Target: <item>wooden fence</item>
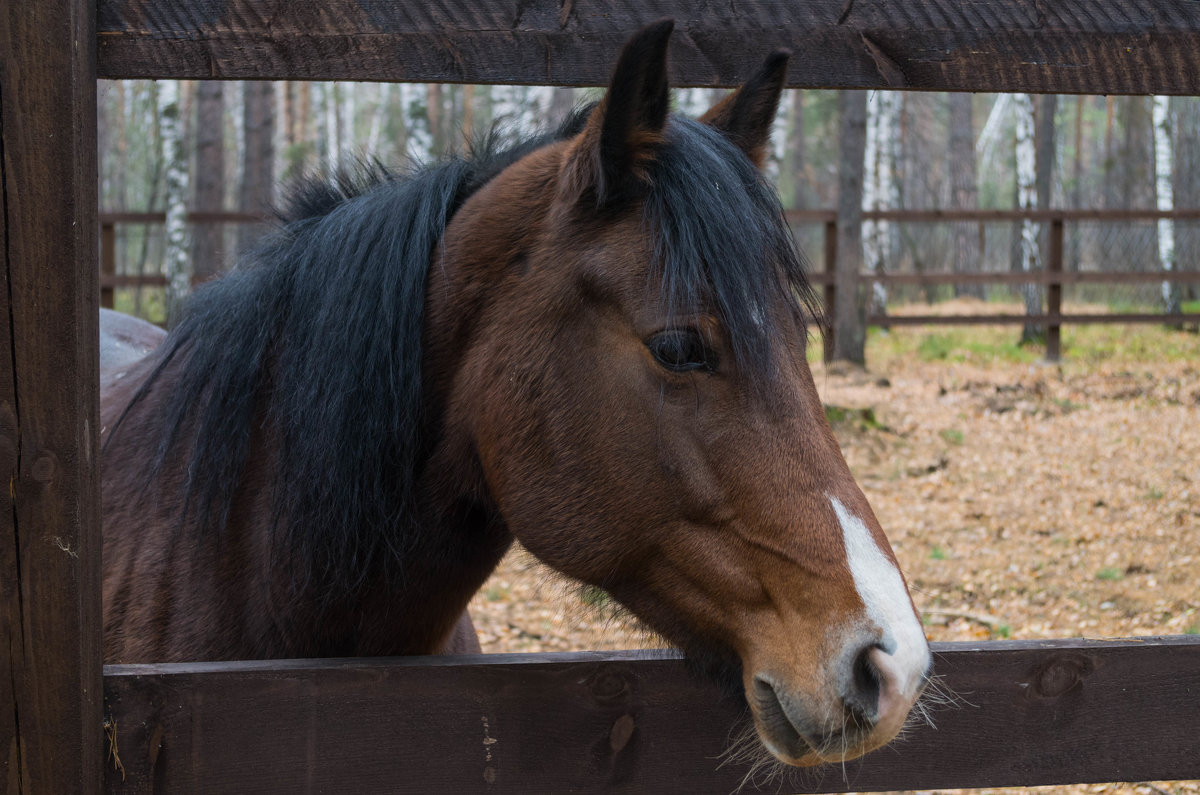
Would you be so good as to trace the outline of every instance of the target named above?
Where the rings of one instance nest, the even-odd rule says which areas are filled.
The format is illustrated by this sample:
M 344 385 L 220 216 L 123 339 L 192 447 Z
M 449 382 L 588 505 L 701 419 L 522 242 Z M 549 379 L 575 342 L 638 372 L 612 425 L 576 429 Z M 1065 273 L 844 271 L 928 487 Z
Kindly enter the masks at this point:
M 672 75 L 679 85 L 730 85 L 744 78 L 770 46 L 790 46 L 797 54 L 788 77 L 790 86 L 1056 92 L 1200 94 L 1200 4 L 1183 0 L 979 1 L 813 0 L 807 3 L 700 4 L 664 0 L 612 7 L 569 0 L 473 0 L 461 3 L 237 0 L 8 0 L 0 17 L 0 168 L 4 277 L 0 380 L 0 463 L 9 473 L 8 505 L 0 513 L 0 638 L 7 667 L 0 675 L 0 779 L 12 793 L 302 791 L 543 792 L 567 790 L 729 792 L 744 771 L 718 764 L 732 712 L 711 690 L 684 677 L 677 662 L 654 653 L 481 660 L 304 661 L 101 669 L 97 360 L 96 77 L 439 80 L 491 83 L 599 84 L 629 32 L 664 14 L 677 17 Z M 842 768 L 796 776 L 786 788 L 886 789 L 1200 777 L 1200 641 L 1182 637 L 1113 643 L 1076 641 L 938 646 L 937 669 L 962 703 L 935 714 L 941 728 Z
M 1042 314 L 866 315 L 867 325 L 948 325 L 1033 324 L 1046 328 L 1046 360 L 1059 361 L 1061 354 L 1061 327 L 1071 323 L 1171 323 L 1200 322 L 1200 313 L 1062 313 L 1062 289 L 1064 285 L 1120 283 L 1127 284 L 1200 284 L 1200 271 L 1067 271 L 1064 267 L 1064 232 L 1066 222 L 1118 222 L 1155 220 L 1200 221 L 1200 209 L 1177 209 L 1172 211 L 1075 209 L 1009 210 L 964 209 L 960 210 L 899 210 L 863 211 L 862 220 L 920 223 L 970 222 L 983 223 L 1032 221 L 1049 224 L 1049 249 L 1045 269 L 1031 272 L 921 273 L 857 273 L 856 283 L 935 285 L 956 284 L 1035 284 L 1047 287 L 1047 311 Z M 101 237 L 100 281 L 101 305 L 112 308 L 114 288 L 165 287 L 166 279 L 160 274 L 135 276 L 116 273 L 115 232 L 117 224 L 164 224 L 164 212 L 100 213 Z M 825 360 L 832 358 L 835 323 L 838 211 L 831 210 L 789 210 L 788 222 L 822 225 L 822 270 L 810 273 L 810 281 L 823 292 Z M 252 223 L 267 220 L 264 216 L 241 212 L 197 211 L 187 214 L 190 223 Z
M 859 273 L 851 283 L 878 283 L 884 286 L 910 284 L 925 286 L 953 284 L 1035 284 L 1047 287 L 1047 311 L 1042 314 L 908 314 L 896 316 L 872 314 L 865 317 L 867 325 L 951 325 L 1028 324 L 1042 326 L 1046 331 L 1046 359 L 1057 362 L 1061 356 L 1061 327 L 1068 323 L 1180 323 L 1200 321 L 1200 313 L 1062 313 L 1062 289 L 1064 285 L 1117 283 L 1132 284 L 1200 284 L 1200 271 L 1067 271 L 1064 267 L 1064 233 L 1066 223 L 1145 221 L 1149 220 L 1200 221 L 1200 209 L 1191 208 L 1166 211 L 1143 209 L 1091 209 L 987 210 L 983 209 L 862 211 L 862 220 L 919 223 L 971 222 L 985 223 L 1030 221 L 1049 224 L 1049 247 L 1045 270 L 1022 272 L 947 273 L 943 272 L 902 273 Z M 826 313 L 824 342 L 827 361 L 833 355 L 833 330 L 838 327 L 836 316 L 838 216 L 836 210 L 792 210 L 787 213 L 790 222 L 823 224 L 823 270 L 810 275 L 813 283 L 821 286 Z

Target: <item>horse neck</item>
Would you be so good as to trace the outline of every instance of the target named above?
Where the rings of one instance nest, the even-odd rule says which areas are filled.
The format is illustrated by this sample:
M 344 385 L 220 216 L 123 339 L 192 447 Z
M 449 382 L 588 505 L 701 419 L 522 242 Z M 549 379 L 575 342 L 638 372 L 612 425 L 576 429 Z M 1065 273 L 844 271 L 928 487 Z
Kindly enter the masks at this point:
M 465 582 L 472 581 L 471 594 L 480 587 L 513 541 L 489 493 L 473 430 L 488 408 L 477 378 L 480 342 L 489 336 L 489 321 L 506 298 L 520 300 L 520 275 L 531 241 L 537 240 L 550 208 L 553 175 L 557 172 L 562 147 L 553 145 L 528 156 L 473 195 L 456 214 L 432 260 L 427 283 L 423 349 L 423 388 L 428 420 L 426 431 L 429 453 L 419 485 L 422 501 L 443 542 L 455 544 Z

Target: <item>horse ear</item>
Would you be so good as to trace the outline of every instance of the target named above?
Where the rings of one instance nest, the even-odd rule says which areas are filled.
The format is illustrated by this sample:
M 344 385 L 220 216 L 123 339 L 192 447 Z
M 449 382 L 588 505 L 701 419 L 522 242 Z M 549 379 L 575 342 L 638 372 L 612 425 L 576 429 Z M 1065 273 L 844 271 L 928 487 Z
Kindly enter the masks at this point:
M 755 75 L 746 83 L 709 110 L 699 120 L 718 129 L 760 168 L 764 163 L 768 144 L 786 75 L 787 64 L 791 54 L 789 50 L 778 50 L 771 53 Z
M 640 30 L 626 44 L 618 60 L 606 95 L 593 111 L 577 143 L 571 159 L 571 189 L 579 196 L 592 193 L 598 206 L 607 204 L 633 185 L 647 180 L 646 168 L 661 141 L 669 110 L 669 93 L 666 57 L 668 40 L 674 27 L 673 19 L 664 19 Z

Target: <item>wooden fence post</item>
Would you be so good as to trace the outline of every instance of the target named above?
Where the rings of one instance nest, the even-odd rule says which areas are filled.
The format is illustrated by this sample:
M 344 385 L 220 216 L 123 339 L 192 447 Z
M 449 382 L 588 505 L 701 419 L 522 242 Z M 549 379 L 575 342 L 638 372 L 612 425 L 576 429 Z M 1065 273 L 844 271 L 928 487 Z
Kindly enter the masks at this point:
M 114 295 L 113 277 L 115 277 L 116 247 L 115 224 L 111 221 L 101 223 L 100 229 L 101 237 L 100 264 L 101 283 L 100 292 L 100 306 L 110 309 L 114 308 Z
M 1063 273 L 1064 243 L 1064 219 L 1059 215 L 1051 220 L 1047 269 L 1056 279 Z M 1050 320 L 1046 328 L 1046 361 L 1051 362 L 1059 362 L 1061 358 L 1061 320 Z M 1047 298 L 1047 314 L 1052 317 L 1062 317 L 1062 281 L 1052 281 L 1048 283 Z
M 826 278 L 823 297 L 824 301 L 824 340 L 823 361 L 828 364 L 833 361 L 835 345 L 834 337 L 836 326 L 836 275 L 838 244 L 838 226 L 835 218 L 824 222 L 824 271 Z
M 100 545 L 97 479 L 98 413 L 97 310 L 96 3 L 86 0 L 6 0 L 0 19 L 0 181 L 3 195 L 0 232 L 6 243 L 2 256 L 6 289 L 0 291 L 0 347 L 4 361 L 0 368 L 0 540 L 0 777 L 8 793 L 91 793 L 100 791 L 103 743 L 100 602 Z

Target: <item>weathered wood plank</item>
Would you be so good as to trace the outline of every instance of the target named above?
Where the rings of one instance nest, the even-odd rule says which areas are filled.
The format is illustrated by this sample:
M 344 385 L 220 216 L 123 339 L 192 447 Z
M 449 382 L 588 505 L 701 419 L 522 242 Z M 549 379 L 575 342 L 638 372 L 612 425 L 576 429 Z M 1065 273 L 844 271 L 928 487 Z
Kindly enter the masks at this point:
M 0 715 L 0 777 L 9 793 L 91 793 L 99 787 L 101 766 L 100 572 L 99 517 L 95 470 L 97 399 L 97 300 L 95 7 L 85 0 L 6 0 L 0 19 L 0 186 L 4 289 L 0 291 L 0 511 Z
M 321 3 L 278 0 L 100 0 L 100 76 L 113 78 L 328 79 L 576 85 L 604 85 L 621 44 L 640 26 L 667 15 L 678 20 L 672 44 L 672 81 L 681 85 L 730 86 L 744 80 L 772 47 L 787 47 L 795 51 L 787 82 L 796 87 L 907 88 L 924 90 L 1200 94 L 1200 5 L 1189 0 L 1058 0 L 1049 4 L 1022 0 L 964 0 L 950 4 L 933 0 L 811 0 L 805 3 L 765 0 L 735 3 L 658 0 L 618 5 L 560 0 L 472 0 L 465 2 L 330 0 Z
M 108 792 L 304 792 L 535 793 L 596 792 L 729 793 L 738 787 L 747 769 L 719 763 L 742 716 L 740 708 L 685 672 L 683 663 L 670 652 L 624 652 L 611 654 L 499 655 L 488 657 L 113 666 L 106 669 L 106 697 L 118 724 L 119 753 L 128 777 L 108 772 Z M 916 727 L 902 743 L 847 765 L 786 775 L 782 781 L 751 781 L 745 791 L 829 791 L 1021 785 L 1200 777 L 1195 739 L 1200 733 L 1200 637 L 935 645 L 936 669 L 943 687 L 957 694 L 955 705 L 932 708 L 937 728 Z

